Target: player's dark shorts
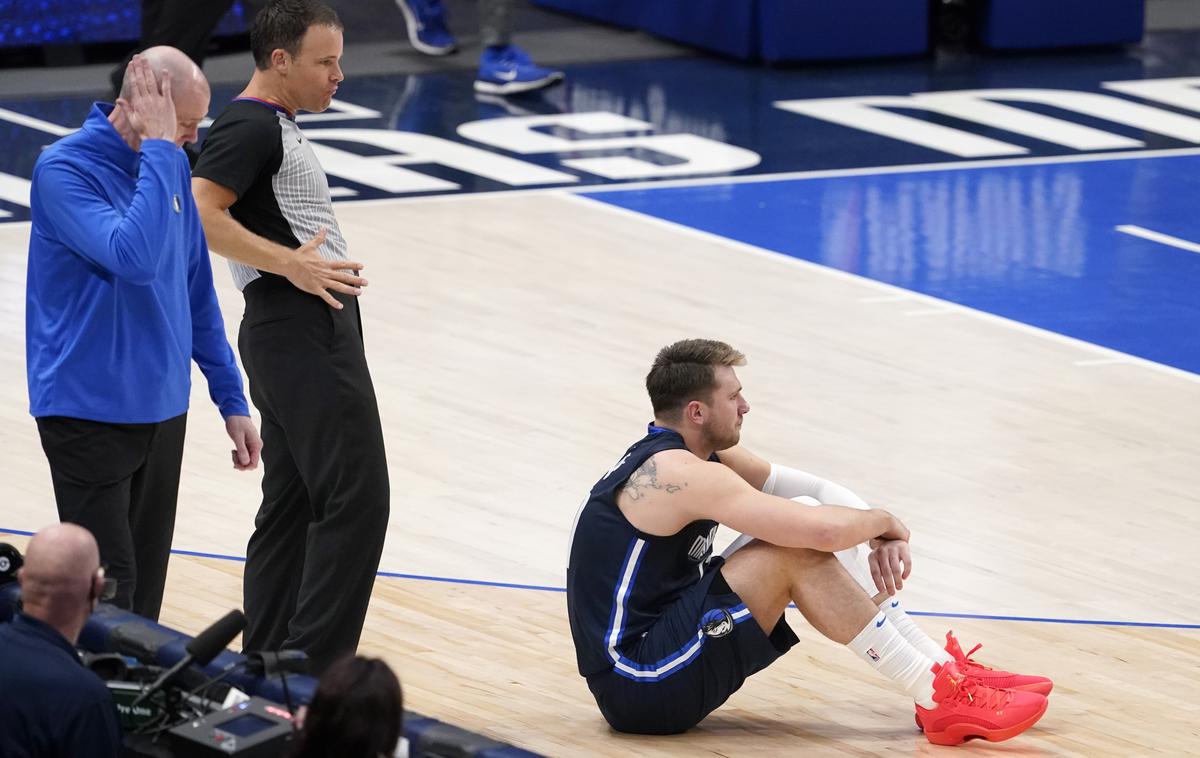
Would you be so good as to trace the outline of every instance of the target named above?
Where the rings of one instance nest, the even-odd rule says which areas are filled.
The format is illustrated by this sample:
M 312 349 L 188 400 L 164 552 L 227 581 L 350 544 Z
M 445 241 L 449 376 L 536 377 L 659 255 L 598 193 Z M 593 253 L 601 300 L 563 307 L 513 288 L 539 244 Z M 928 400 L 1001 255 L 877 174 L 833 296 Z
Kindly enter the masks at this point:
M 746 678 L 768 666 L 799 641 L 782 616 L 769 636 L 763 632 L 738 595 L 732 591 L 719 572 L 721 558 L 712 559 L 709 572 L 668 607 L 644 636 L 619 648 L 623 660 L 608 671 L 590 676 L 586 679 L 605 719 L 617 731 L 644 734 L 673 734 L 683 732 L 700 722 L 738 690 Z

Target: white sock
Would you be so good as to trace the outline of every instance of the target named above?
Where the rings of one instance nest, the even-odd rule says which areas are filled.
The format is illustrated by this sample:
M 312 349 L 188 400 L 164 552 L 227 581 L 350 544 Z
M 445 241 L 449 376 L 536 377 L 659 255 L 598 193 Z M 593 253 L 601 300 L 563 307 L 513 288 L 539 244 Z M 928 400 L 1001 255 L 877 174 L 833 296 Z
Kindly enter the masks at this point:
M 906 641 L 927 657 L 938 663 L 944 663 L 953 659 L 951 655 L 924 632 L 903 609 L 902 601 L 897 597 L 890 597 L 880 604 L 879 608 L 894 625 L 896 629 Z
M 932 671 L 933 661 L 919 650 L 908 643 L 883 612 L 879 612 L 846 646 L 881 674 L 896 683 L 922 707 L 929 709 L 936 707 L 932 697 L 934 676 Z

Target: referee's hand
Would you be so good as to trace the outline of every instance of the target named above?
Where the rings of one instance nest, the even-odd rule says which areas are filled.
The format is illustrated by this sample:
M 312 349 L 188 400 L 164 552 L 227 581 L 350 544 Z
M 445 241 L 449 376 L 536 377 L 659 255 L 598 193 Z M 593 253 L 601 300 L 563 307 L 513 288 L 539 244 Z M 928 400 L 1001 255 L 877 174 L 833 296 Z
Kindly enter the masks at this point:
M 358 262 L 326 259 L 321 257 L 317 249 L 326 241 L 327 230 L 322 228 L 313 238 L 296 250 L 296 256 L 289 262 L 285 276 L 294 286 L 303 291 L 320 297 L 333 309 L 342 309 L 342 304 L 330 294 L 330 290 L 354 296 L 360 295 L 363 287 L 367 286 L 367 280 L 357 275 L 364 265 Z

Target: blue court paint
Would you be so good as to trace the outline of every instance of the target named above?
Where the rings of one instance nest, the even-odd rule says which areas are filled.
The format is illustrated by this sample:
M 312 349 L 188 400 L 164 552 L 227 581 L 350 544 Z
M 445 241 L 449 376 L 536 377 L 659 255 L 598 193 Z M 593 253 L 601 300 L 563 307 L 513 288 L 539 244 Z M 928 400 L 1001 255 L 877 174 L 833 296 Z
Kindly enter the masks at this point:
M 585 195 L 607 203 L 983 311 L 1195 373 L 1200 373 L 1200 255 L 1115 231 L 1116 225 L 1131 224 L 1200 243 L 1200 156 L 1182 155 L 1136 159 L 1039 165 L 996 166 L 888 174 L 603 192 Z
M 466 122 L 586 113 L 616 114 L 645 123 L 644 130 L 586 135 L 555 124 L 535 127 L 545 134 L 573 140 L 683 134 L 752 151 L 760 157 L 758 165 L 733 172 L 744 175 L 960 161 L 960 157 L 923 145 L 780 109 L 778 101 L 908 95 L 951 90 L 1034 89 L 1089 93 L 1182 115 L 1168 106 L 1155 105 L 1103 88 L 1104 82 L 1187 77 L 1200 75 L 1200 31 L 1150 33 L 1136 54 L 1125 50 L 964 57 L 953 60 L 914 60 L 779 67 L 737 63 L 704 56 L 566 66 L 566 84 L 514 98 L 486 97 L 472 92 L 473 71 L 453 71 L 416 75 L 353 75 L 355 49 L 349 46 L 344 63 L 351 73 L 339 90 L 338 99 L 378 114 L 330 121 L 303 121 L 306 132 L 330 128 L 414 133 L 567 174 L 569 187 L 620 183 L 597 173 L 563 164 L 573 158 L 628 157 L 665 165 L 677 159 L 652 147 L 596 147 L 522 155 L 459 135 L 458 128 Z M 330 170 L 332 187 L 349 195 L 338 201 L 433 194 L 510 190 L 516 186 L 472 171 L 472 165 L 448 167 L 431 158 L 405 163 L 407 169 L 457 184 L 457 189 L 388 189 L 388 182 L 357 181 Z M 28 181 L 37 155 L 55 136 L 0 114 L 0 173 Z M 1033 156 L 1076 155 L 1082 151 L 1039 136 L 1015 135 L 999 128 L 931 112 L 902 108 L 896 111 L 924 123 L 949 127 L 1013 144 Z M 1013 107 L 1142 142 L 1149 150 L 1194 147 L 1196 143 L 1045 104 L 1018 103 Z M 63 127 L 77 127 L 87 115 L 91 96 L 48 97 L 34 93 L 26 97 L 5 97 L 0 108 Z M 29 220 L 29 210 L 18 186 L 0 175 L 0 222 Z M 361 156 L 384 157 L 390 151 L 363 140 L 331 143 L 333 147 Z M 211 111 L 214 116 L 242 89 L 240 84 L 214 86 Z M 722 177 L 720 170 L 693 176 Z
M 950 618 L 1068 624 L 1178 629 L 1200 629 L 1200 624 L 1065 619 L 1057 618 L 951 613 L 908 611 L 909 615 Z M 376 574 L 381 578 L 396 578 L 477 586 L 565 593 L 565 588 L 552 586 L 502 582 L 381 571 Z M 246 557 L 173 549 L 171 554 L 244 562 Z M 33 532 L 0 527 L 0 533 L 7 533 L 32 536 Z

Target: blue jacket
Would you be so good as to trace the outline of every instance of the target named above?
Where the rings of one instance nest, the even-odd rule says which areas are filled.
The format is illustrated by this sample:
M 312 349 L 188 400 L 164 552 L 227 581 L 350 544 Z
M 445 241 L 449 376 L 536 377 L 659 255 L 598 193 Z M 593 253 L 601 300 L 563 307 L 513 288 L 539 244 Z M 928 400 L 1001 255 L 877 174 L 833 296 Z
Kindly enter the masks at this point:
M 29 248 L 26 309 L 26 353 L 31 415 L 37 417 L 58 415 L 111 423 L 155 423 L 187 412 L 191 381 L 190 360 L 194 359 L 206 377 L 211 397 L 223 416 L 249 415 L 239 370 L 226 336 L 214 288 L 207 246 L 191 192 L 189 164 L 182 150 L 166 140 L 144 140 L 139 154 L 130 149 L 107 120 L 114 106 L 97 102 L 80 130 L 47 147 L 35 164 L 31 192 L 32 227 Z

